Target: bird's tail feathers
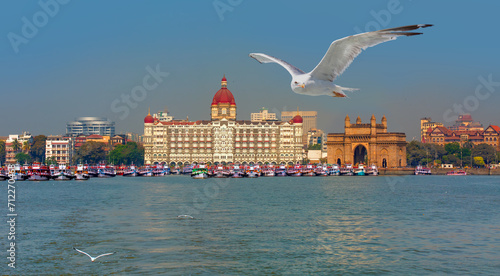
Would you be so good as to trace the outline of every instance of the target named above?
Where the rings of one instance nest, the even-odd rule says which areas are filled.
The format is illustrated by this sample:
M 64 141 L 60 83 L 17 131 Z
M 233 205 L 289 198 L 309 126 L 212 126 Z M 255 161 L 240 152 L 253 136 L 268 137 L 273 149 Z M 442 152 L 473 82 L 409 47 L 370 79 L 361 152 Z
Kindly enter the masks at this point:
M 357 91 L 360 89 L 356 88 L 351 88 L 337 86 L 343 91 L 345 91 L 343 90 L 351 92 Z

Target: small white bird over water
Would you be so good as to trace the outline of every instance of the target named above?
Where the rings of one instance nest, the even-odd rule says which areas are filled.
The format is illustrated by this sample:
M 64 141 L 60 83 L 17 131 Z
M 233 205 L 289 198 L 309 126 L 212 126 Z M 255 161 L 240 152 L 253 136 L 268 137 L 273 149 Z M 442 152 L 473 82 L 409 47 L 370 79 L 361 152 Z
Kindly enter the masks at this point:
M 115 252 L 102 254 L 96 257 L 92 257 L 92 256 L 85 252 L 80 250 L 73 247 L 73 249 L 80 253 L 87 255 L 91 260 L 93 262 L 97 259 L 103 256 L 111 255 L 117 253 Z
M 423 34 L 418 32 L 412 32 L 412 30 L 434 26 L 430 24 L 418 24 L 363 33 L 336 40 L 330 46 L 322 60 L 311 72 L 307 73 L 280 59 L 261 53 L 252 53 L 248 55 L 261 63 L 277 63 L 286 69 L 292 76 L 291 88 L 295 93 L 313 96 L 328 95 L 335 97 L 347 97 L 343 91 L 353 91 L 358 89 L 341 87 L 332 83 L 337 76 L 341 75 L 358 55 L 367 48 L 395 39 L 400 36 L 410 36 Z

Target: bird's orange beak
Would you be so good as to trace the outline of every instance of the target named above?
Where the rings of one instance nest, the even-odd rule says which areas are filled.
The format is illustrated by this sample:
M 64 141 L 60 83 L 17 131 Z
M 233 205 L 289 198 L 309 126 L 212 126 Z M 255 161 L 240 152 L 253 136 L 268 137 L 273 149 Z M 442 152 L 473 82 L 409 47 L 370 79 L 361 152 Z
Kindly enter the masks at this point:
M 301 88 L 305 88 L 305 85 L 303 84 L 300 85 Z

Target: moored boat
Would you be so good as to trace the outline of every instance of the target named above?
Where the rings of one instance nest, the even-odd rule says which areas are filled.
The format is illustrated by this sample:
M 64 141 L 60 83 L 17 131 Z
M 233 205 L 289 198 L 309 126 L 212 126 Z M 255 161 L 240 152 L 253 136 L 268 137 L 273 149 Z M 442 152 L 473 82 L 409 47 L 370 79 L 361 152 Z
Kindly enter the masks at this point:
M 275 176 L 281 176 L 279 177 L 287 176 L 287 169 L 285 164 L 281 164 L 276 168 L 275 172 Z
M 350 176 L 354 175 L 354 171 L 352 165 L 350 164 L 346 164 L 340 168 L 340 175 L 343 175 Z
M 366 170 L 365 175 L 370 176 L 378 176 L 379 172 L 378 174 L 378 169 L 376 165 L 373 165 L 369 166 Z
M 328 168 L 328 172 L 330 176 L 339 176 L 340 174 L 340 170 L 339 165 L 335 164 L 333 165 L 332 166 Z
M 315 175 L 318 176 L 327 176 L 329 175 L 329 171 L 327 166 L 325 165 L 319 164 L 319 166 L 318 164 L 314 170 Z
M 133 177 L 137 176 L 136 166 L 132 165 L 131 166 L 124 169 L 123 174 L 124 177 Z
M 191 175 L 192 178 L 195 179 L 204 179 L 208 178 L 208 169 L 206 165 L 202 164 L 198 164 L 192 168 Z
M 455 171 L 447 172 L 446 175 L 463 176 L 467 175 L 466 171 L 460 170 L 459 171 Z
M 50 166 L 51 178 L 55 180 L 59 180 L 64 181 L 71 180 L 75 177 L 72 172 L 69 168 L 68 166 L 61 164 L 58 166 L 52 165 Z
M 75 179 L 78 180 L 87 180 L 91 177 L 90 176 L 88 172 L 88 165 L 78 164 L 76 169 L 75 172 Z
M 302 168 L 302 175 L 305 176 L 314 176 L 316 175 L 314 171 L 315 168 L 314 167 L 312 164 L 307 164 L 306 166 Z
M 114 167 L 109 165 L 108 166 L 104 165 L 100 165 L 98 171 L 98 177 L 101 178 L 108 178 L 115 177 L 116 175 L 116 171 Z
M 431 169 L 426 167 L 420 166 L 420 165 L 416 167 L 414 173 L 416 175 L 431 175 Z
M 260 176 L 260 171 L 258 167 L 251 165 L 249 166 L 247 166 L 245 170 L 245 176 L 251 178 L 255 178 Z
M 34 162 L 31 168 L 28 173 L 28 180 L 33 181 L 47 181 L 51 179 L 51 174 L 48 166 L 43 165 L 38 162 Z
M 230 170 L 229 172 L 229 176 L 232 178 L 242 178 L 244 174 L 243 168 L 239 165 L 233 165 Z
M 292 167 L 289 167 L 287 171 L 287 175 L 290 176 L 296 176 L 294 177 L 302 176 L 302 166 L 299 164 L 297 164 Z

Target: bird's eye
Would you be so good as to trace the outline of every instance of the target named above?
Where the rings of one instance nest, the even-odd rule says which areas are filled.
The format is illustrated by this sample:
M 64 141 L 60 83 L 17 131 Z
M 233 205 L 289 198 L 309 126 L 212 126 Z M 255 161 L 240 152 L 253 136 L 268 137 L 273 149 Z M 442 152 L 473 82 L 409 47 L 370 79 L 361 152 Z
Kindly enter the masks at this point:
M 298 84 L 298 82 L 296 81 L 293 83 Z

